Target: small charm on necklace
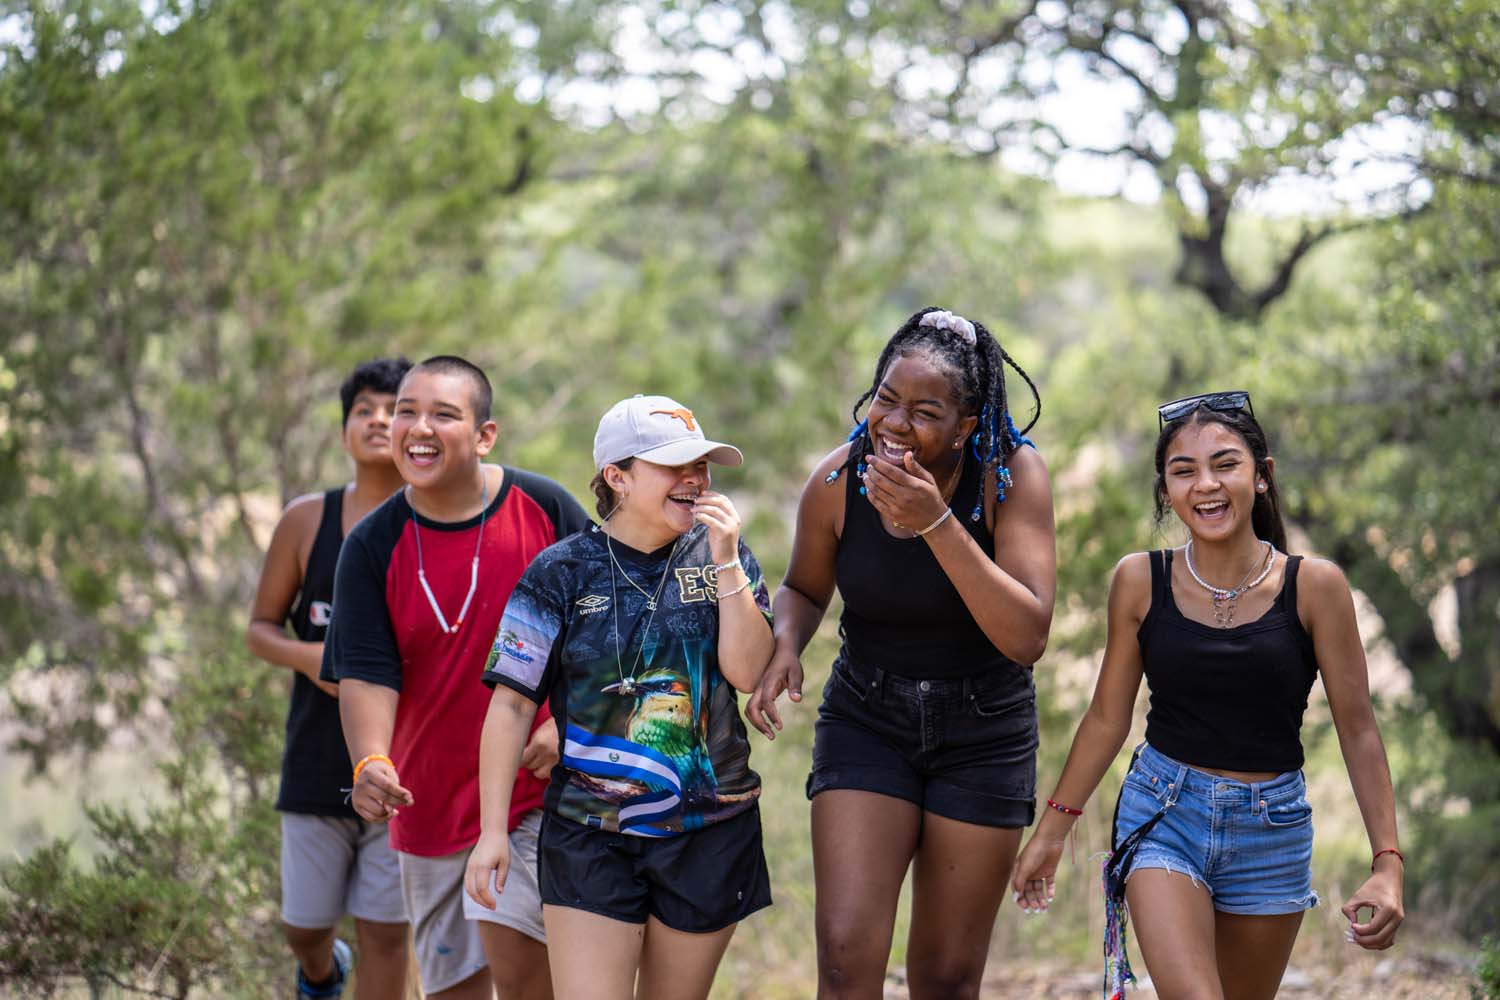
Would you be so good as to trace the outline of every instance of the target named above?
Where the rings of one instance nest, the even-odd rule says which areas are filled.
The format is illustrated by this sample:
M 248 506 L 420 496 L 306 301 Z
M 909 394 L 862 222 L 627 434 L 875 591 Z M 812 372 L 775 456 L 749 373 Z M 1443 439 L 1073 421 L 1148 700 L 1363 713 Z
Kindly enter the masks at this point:
M 646 602 L 646 609 L 649 611 L 656 611 L 658 606 L 657 601 L 653 598 L 648 598 Z
M 982 511 L 980 503 L 976 503 L 970 515 L 971 521 L 976 523 L 982 518 Z
M 611 693 L 626 697 L 634 697 L 638 690 L 638 685 L 633 677 L 624 678 L 601 689 L 601 693 Z

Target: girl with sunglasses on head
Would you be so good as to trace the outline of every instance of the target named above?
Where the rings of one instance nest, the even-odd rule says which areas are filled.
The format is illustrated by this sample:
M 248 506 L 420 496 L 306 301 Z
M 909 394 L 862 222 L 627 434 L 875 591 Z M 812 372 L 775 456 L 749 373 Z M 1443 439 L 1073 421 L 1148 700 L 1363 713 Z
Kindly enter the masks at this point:
M 1370 701 L 1365 658 L 1348 583 L 1337 566 L 1325 560 L 1288 555 L 1268 441 L 1243 391 L 1189 397 L 1159 406 L 1155 500 L 1158 521 L 1169 508 L 1189 530 L 1183 548 L 1128 555 L 1117 565 L 1109 599 L 1107 645 L 1092 701 L 1079 726 L 1050 805 L 1017 862 L 1012 888 L 1027 913 L 1046 911 L 1067 832 L 1127 738 L 1141 678 L 1151 692 L 1145 742 L 1136 749 L 1116 806 L 1110 859 L 1106 864 L 1106 995 L 1119 997 L 1132 977 L 1125 952 L 1126 903 L 1156 992 L 1161 998 L 1269 998 L 1275 996 L 1305 910 L 1320 902 L 1311 885 L 1312 812 L 1305 795 L 1300 727 L 1312 682 L 1321 676 L 1372 852 L 1372 874 L 1344 904 L 1349 940 L 1369 950 L 1389 947 L 1403 918 L 1403 870 L 1388 763 Z
M 548 700 L 561 735 L 561 762 L 551 771 L 536 861 L 555 995 L 568 998 L 702 1000 L 738 921 L 771 903 L 758 808 L 761 780 L 749 766 L 749 746 L 735 691 L 752 692 L 773 651 L 769 597 L 756 559 L 740 537 L 740 518 L 730 498 L 712 490 L 709 463 L 741 465 L 739 450 L 706 438 L 694 413 L 664 396 L 636 396 L 616 404 L 600 421 L 594 444 L 595 490 L 601 523 L 544 550 L 525 571 L 506 607 L 483 680 L 494 689 L 479 751 L 483 832 L 468 861 L 465 890 L 476 904 L 492 910 L 512 864 L 504 831 L 511 783 L 536 706 Z
M 1044 461 L 1011 420 L 1004 369 L 1007 364 L 1032 385 L 983 325 L 931 307 L 914 314 L 892 335 L 879 359 L 871 387 L 855 404 L 855 434 L 819 464 L 803 491 L 789 568 L 775 599 L 777 652 L 746 714 L 769 739 L 781 725 L 774 699 L 784 690 L 801 700 L 801 656 L 837 588 L 845 601 L 840 631 L 844 641 L 819 707 L 808 787 L 812 817 L 819 997 L 882 997 L 900 888 L 912 869 L 912 915 L 906 973 L 913 998 L 978 996 L 994 920 L 1022 834 L 1034 818 L 1037 723 L 1032 668 L 1047 643 L 1055 591 L 1055 540 L 1049 481 Z

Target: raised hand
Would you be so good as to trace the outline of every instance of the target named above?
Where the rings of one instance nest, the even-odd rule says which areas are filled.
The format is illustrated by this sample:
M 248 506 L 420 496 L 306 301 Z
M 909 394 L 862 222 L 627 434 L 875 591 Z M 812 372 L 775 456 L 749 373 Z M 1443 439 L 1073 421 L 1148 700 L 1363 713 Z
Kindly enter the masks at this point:
M 914 530 L 922 529 L 934 523 L 949 507 L 931 473 L 917 462 L 912 453 L 907 451 L 899 465 L 876 455 L 870 455 L 863 481 L 868 499 L 877 510 L 897 525 Z
M 738 560 L 738 546 L 741 529 L 741 519 L 732 502 L 723 494 L 712 491 L 701 492 L 692 508 L 694 519 L 707 526 L 710 554 L 716 563 L 725 563 Z

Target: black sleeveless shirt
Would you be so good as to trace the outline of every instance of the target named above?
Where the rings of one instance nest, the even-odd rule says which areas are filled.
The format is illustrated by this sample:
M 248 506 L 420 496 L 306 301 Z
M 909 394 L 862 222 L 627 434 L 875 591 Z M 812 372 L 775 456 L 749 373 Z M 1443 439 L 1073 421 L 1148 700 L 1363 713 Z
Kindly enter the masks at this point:
M 345 801 L 346 789 L 352 785 L 352 769 L 342 731 L 337 699 L 324 694 L 304 675 L 293 670 L 294 685 L 287 719 L 281 781 L 276 809 L 287 812 L 340 817 L 357 816 Z M 322 518 L 309 554 L 300 592 L 286 620 L 299 640 L 322 643 L 331 619 L 334 573 L 343 539 L 342 518 L 343 487 L 325 492 Z
M 861 482 L 847 466 L 844 523 L 836 554 L 836 582 L 844 603 L 840 628 L 846 656 L 897 675 L 917 679 L 947 679 L 973 676 L 1015 664 L 986 637 L 923 538 L 897 539 L 886 530 L 871 502 L 858 492 Z M 970 515 L 983 466 L 967 456 L 951 504 L 953 514 L 987 555 L 994 553 L 994 538 L 982 516 L 975 522 Z
M 1228 628 L 1212 627 L 1185 617 L 1176 605 L 1171 588 L 1172 550 L 1150 552 L 1153 601 L 1137 633 L 1150 695 L 1146 739 L 1155 749 L 1185 764 L 1236 771 L 1283 772 L 1300 769 L 1305 761 L 1299 733 L 1310 690 L 1318 670 L 1313 644 L 1297 613 L 1297 578 L 1300 556 L 1287 557 L 1282 589 L 1266 613 L 1256 620 Z

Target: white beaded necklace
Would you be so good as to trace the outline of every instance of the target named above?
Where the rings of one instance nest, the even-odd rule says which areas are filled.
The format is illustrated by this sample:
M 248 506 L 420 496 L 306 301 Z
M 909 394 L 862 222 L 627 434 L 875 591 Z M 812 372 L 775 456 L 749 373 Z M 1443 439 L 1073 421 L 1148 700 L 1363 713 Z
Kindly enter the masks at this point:
M 1192 555 L 1193 544 L 1190 539 L 1185 549 L 1185 560 L 1189 573 L 1195 582 L 1210 593 L 1215 623 L 1219 628 L 1233 627 L 1238 598 L 1261 583 L 1269 574 L 1274 564 L 1274 547 L 1271 542 L 1262 540 L 1265 552 L 1265 563 L 1260 573 L 1253 581 L 1247 582 L 1257 563 L 1252 563 L 1245 576 L 1236 587 L 1229 589 L 1217 588 L 1206 582 L 1199 574 L 1193 564 Z
M 468 591 L 457 618 L 453 624 L 449 625 L 425 576 L 418 515 L 411 501 L 410 486 L 405 487 L 407 502 L 411 513 L 418 558 L 418 575 L 420 584 L 443 632 L 449 634 L 457 633 L 464 620 L 477 589 L 477 578 L 484 527 L 487 515 L 488 479 L 481 468 L 482 490 L 481 511 L 475 550 L 471 565 L 471 579 Z

